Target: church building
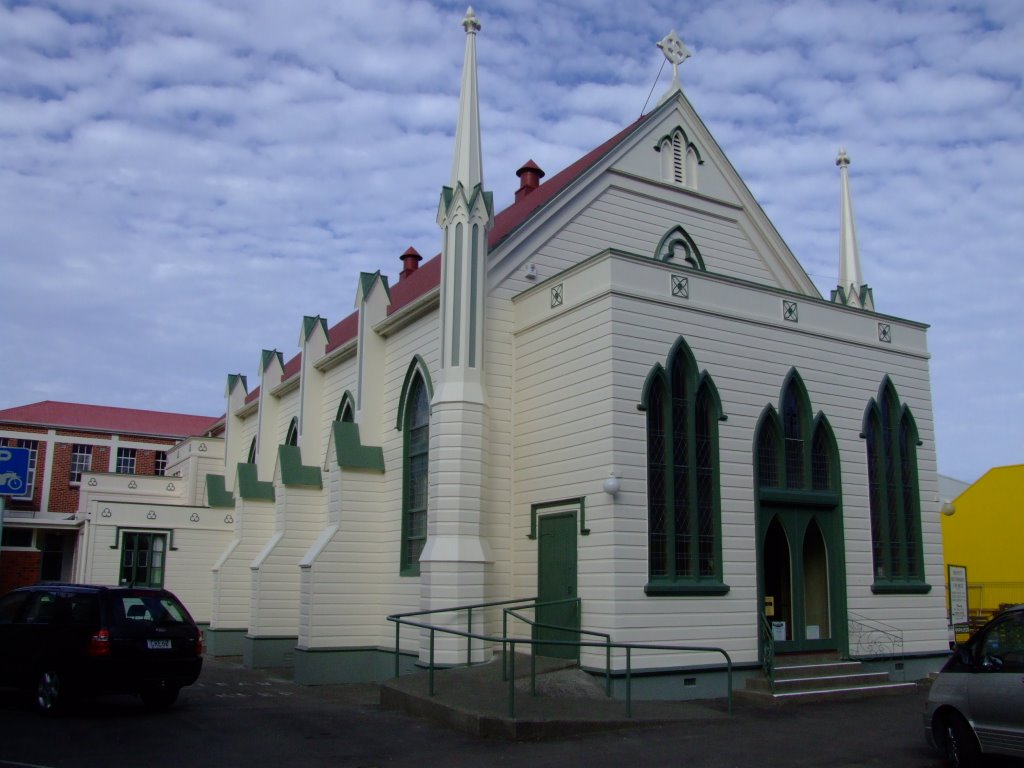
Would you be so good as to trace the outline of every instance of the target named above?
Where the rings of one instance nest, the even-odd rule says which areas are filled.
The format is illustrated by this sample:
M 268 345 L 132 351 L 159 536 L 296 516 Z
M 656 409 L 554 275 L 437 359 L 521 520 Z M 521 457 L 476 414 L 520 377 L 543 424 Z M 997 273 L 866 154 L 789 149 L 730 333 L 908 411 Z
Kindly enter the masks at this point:
M 476 58 L 479 23 L 471 8 L 464 19 L 465 57 L 450 179 L 439 181 L 439 255 L 426 260 L 409 248 L 397 279 L 363 273 L 354 289 L 356 311 L 333 323 L 320 316 L 301 318 L 297 355 L 264 349 L 256 382 L 228 375 L 221 469 L 204 473 L 205 499 L 174 518 L 182 528 L 216 517 L 223 547 L 209 558 L 208 650 L 219 655 L 239 654 L 251 666 L 293 665 L 299 683 L 380 679 L 392 673 L 395 630 L 387 615 L 521 598 L 580 599 L 560 620 L 618 641 L 725 648 L 737 668 L 758 668 L 770 638 L 775 654 L 821 651 L 854 657 L 867 627 L 899 638 L 900 663 L 922 675 L 949 652 L 926 324 L 878 313 L 860 265 L 845 151 L 838 156 L 841 218 L 838 287 L 823 298 L 686 98 L 677 73 L 689 53 L 674 32 L 659 44 L 673 68 L 673 82 L 656 107 L 571 165 L 550 177 L 531 160 L 521 167 L 514 203 L 497 213 L 483 169 Z M 722 670 L 720 654 L 635 650 L 631 669 L 649 674 Z M 80 511 L 109 550 L 117 547 L 118 508 L 96 499 Z M 405 667 L 427 658 L 423 633 L 403 629 L 398 640 Z M 436 659 L 447 664 L 465 661 L 465 639 L 438 637 Z M 176 571 L 169 551 L 163 579 L 171 589 L 193 577 L 197 560 Z M 579 658 L 584 669 L 604 670 L 605 651 L 584 647 Z M 441 612 L 431 620 L 465 629 L 466 616 Z M 473 631 L 500 634 L 500 622 L 484 617 Z M 485 661 L 495 649 L 477 642 L 473 659 Z M 140 509 L 131 526 L 160 526 L 161 519 L 143 520 Z M 625 653 L 615 652 L 613 671 L 625 670 Z

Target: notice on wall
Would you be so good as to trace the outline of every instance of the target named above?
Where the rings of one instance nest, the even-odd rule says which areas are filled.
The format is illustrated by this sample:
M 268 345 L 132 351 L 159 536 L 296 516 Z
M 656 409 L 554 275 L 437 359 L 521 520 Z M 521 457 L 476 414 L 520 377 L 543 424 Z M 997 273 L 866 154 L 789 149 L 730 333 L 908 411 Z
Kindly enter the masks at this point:
M 965 566 L 948 565 L 949 607 L 950 622 L 956 632 L 961 633 L 969 631 L 969 616 L 967 570 Z
M 784 621 L 771 621 L 773 640 L 778 641 L 787 641 L 787 623 Z

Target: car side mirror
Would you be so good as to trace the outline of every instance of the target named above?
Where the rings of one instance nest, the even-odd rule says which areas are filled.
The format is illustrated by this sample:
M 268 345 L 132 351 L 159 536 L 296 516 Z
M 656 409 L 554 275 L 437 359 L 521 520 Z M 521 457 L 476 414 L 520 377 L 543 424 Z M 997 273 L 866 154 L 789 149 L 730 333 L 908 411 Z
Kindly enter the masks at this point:
M 972 667 L 974 662 L 971 648 L 967 646 L 958 646 L 958 647 L 955 653 L 957 659 L 959 663 L 968 668 Z

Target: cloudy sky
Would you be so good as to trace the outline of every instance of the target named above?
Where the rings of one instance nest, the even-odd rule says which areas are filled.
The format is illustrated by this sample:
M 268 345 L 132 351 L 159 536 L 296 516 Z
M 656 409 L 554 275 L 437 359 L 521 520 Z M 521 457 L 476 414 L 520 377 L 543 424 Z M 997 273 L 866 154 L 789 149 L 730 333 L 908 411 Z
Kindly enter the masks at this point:
M 227 373 L 255 375 L 261 348 L 295 354 L 302 316 L 320 314 L 332 324 L 352 311 L 356 273 L 380 269 L 394 279 L 407 246 L 432 256 L 441 246 L 435 216 L 439 188 L 448 178 L 464 41 L 463 2 L 398 0 L 0 0 L 0 250 L 1 408 L 49 399 L 219 415 Z M 836 284 L 838 257 L 838 147 L 847 147 L 863 269 L 880 312 L 929 323 L 939 471 L 970 482 L 992 466 L 1024 462 L 1024 395 L 1021 332 L 1024 327 L 1024 95 L 1024 5 L 1018 1 L 672 0 L 493 0 L 475 5 L 483 28 L 478 44 L 485 178 L 499 209 L 512 202 L 516 169 L 530 157 L 551 175 L 631 122 L 668 87 L 671 73 L 655 43 L 674 27 L 695 55 L 681 67 L 685 92 L 825 297 Z

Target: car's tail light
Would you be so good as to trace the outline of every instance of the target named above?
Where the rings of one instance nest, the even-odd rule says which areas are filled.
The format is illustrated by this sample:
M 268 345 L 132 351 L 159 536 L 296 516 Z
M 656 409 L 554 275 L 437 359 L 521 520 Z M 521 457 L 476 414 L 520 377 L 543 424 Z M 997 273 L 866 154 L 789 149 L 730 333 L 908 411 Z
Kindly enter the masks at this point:
M 199 630 L 196 640 L 196 652 L 197 656 L 202 656 L 205 650 L 204 645 L 204 636 L 202 630 Z
M 111 637 L 108 629 L 101 629 L 90 638 L 87 650 L 88 656 L 101 656 L 110 655 L 111 651 Z

